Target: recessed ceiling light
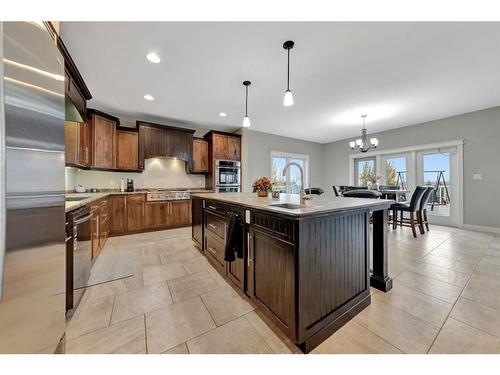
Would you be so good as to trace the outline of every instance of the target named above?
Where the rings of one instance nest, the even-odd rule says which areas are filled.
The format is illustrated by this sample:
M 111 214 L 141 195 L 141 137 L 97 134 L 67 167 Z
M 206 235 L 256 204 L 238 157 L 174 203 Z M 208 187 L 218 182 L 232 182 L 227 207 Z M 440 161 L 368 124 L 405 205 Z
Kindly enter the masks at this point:
M 144 99 L 148 100 L 149 101 L 153 101 L 154 99 L 155 98 L 151 95 L 149 94 L 145 94 L 147 95 L 144 95 Z
M 161 59 L 160 58 L 156 53 L 152 52 L 146 55 L 146 58 L 151 62 L 156 64 L 160 63 Z
M 224 112 L 220 112 L 219 115 L 221 117 L 225 117 L 228 115 Z

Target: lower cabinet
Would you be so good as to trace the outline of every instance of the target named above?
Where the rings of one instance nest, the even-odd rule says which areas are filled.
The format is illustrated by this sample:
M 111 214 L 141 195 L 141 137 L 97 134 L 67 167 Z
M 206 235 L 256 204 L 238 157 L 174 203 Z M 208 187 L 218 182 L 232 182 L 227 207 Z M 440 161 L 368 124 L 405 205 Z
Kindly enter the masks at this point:
M 167 218 L 169 210 L 169 202 L 157 201 L 159 202 L 146 202 L 145 207 L 145 228 L 150 229 L 154 229 L 163 228 L 167 226 Z
M 92 250 L 92 260 L 96 259 L 104 246 L 107 240 L 109 233 L 109 212 L 108 199 L 104 198 L 94 202 L 91 205 L 91 212 L 92 216 L 90 221 L 91 229 L 90 233 Z
M 127 195 L 126 204 L 127 232 L 136 232 L 144 230 L 145 202 L 145 198 L 144 194 L 135 194 L 133 195 Z
M 192 238 L 198 247 L 199 250 L 203 251 L 203 222 L 204 224 L 203 215 L 203 200 L 199 198 L 194 197 L 192 200 L 192 220 L 191 218 L 192 226 Z
M 167 218 L 167 227 L 180 227 L 187 226 L 191 225 L 191 200 L 181 200 L 177 201 L 169 201 L 169 212 Z
M 125 234 L 127 230 L 126 223 L 126 195 L 112 195 L 109 197 L 110 211 L 110 235 L 118 235 Z

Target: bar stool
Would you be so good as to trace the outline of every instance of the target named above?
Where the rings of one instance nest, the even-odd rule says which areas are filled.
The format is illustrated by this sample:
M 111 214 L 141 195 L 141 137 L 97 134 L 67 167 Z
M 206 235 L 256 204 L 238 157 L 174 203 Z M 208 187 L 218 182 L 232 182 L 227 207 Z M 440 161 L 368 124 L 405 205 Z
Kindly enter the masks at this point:
M 421 186 L 417 186 L 411 198 L 410 203 L 397 203 L 393 204 L 390 208 L 393 212 L 393 229 L 397 229 L 396 228 L 399 221 L 400 226 L 412 227 L 413 236 L 417 238 L 416 227 L 416 216 L 420 209 L 420 201 L 423 195 L 426 191 L 428 187 Z M 409 212 L 410 215 L 409 220 L 404 218 L 404 212 Z M 398 212 L 400 212 L 400 219 L 398 222 Z
M 422 197 L 420 201 L 420 208 L 418 212 L 417 213 L 417 219 L 419 223 L 420 234 L 424 234 L 425 232 L 424 227 L 424 223 L 427 230 L 428 232 L 429 230 L 427 215 L 427 211 L 426 208 L 429 200 L 433 193 L 435 189 L 432 187 L 428 187 L 422 196 Z

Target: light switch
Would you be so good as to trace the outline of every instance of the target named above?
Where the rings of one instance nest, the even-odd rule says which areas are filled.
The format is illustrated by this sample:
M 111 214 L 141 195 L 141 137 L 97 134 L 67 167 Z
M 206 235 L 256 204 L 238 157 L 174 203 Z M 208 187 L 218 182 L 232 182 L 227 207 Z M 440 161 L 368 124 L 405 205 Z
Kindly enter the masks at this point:
M 473 174 L 473 180 L 482 180 L 482 174 Z

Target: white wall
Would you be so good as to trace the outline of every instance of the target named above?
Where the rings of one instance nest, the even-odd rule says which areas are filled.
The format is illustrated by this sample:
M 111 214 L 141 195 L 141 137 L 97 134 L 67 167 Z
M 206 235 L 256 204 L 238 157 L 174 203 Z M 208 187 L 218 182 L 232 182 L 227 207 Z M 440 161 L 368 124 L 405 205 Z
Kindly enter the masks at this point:
M 115 189 L 120 188 L 120 184 L 121 178 L 133 178 L 135 188 L 205 188 L 205 179 L 204 175 L 199 175 L 187 174 L 185 168 L 185 162 L 180 160 L 168 159 L 154 158 L 145 160 L 145 169 L 143 173 L 129 173 L 83 170 L 72 168 L 66 168 L 66 190 L 73 190 L 75 185 L 80 184 L 87 188 Z
M 487 227 L 500 228 L 500 110 L 500 106 L 488 109 L 411 126 L 404 127 L 379 133 L 373 133 L 380 141 L 379 150 L 435 143 L 461 139 L 465 139 L 464 152 L 464 224 Z M 329 190 L 334 185 L 349 184 L 349 156 L 351 152 L 347 140 L 343 140 L 324 145 L 324 181 Z M 472 180 L 473 173 L 479 173 L 483 175 L 483 180 Z
M 323 169 L 323 145 L 318 143 L 279 136 L 250 130 L 246 128 L 242 130 L 242 190 L 245 192 L 252 191 L 252 183 L 259 177 L 271 175 L 271 151 L 278 151 L 309 155 L 309 181 L 311 186 L 323 188 L 322 167 Z

